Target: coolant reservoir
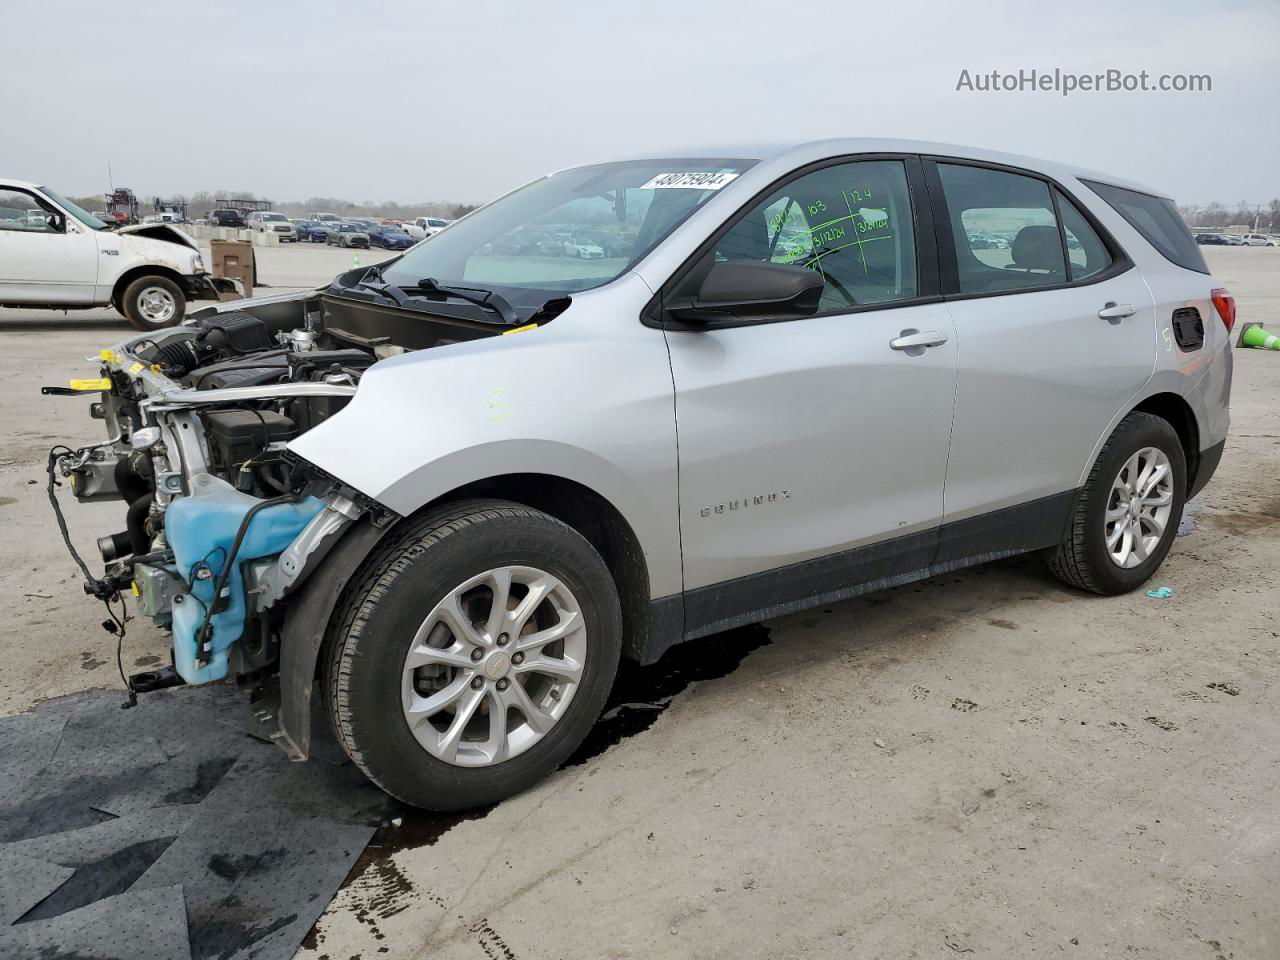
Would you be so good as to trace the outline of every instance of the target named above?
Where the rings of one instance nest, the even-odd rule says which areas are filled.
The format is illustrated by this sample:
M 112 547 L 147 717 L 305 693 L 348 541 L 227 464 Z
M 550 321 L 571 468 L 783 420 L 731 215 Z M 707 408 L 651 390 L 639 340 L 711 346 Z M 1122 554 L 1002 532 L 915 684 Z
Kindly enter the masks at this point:
M 203 665 L 196 666 L 196 635 L 213 601 L 215 585 L 229 557 L 242 520 L 259 499 L 238 491 L 218 478 L 204 473 L 195 479 L 191 495 L 174 499 L 164 513 L 165 536 L 175 553 L 175 564 L 188 585 L 188 592 L 175 596 L 172 611 L 176 671 L 191 685 L 211 682 L 227 676 L 227 650 L 244 632 L 247 608 L 242 569 L 246 561 L 279 555 L 324 506 L 323 501 L 311 496 L 294 503 L 279 503 L 260 509 L 250 520 L 227 581 L 228 605 L 212 617 L 212 651 Z

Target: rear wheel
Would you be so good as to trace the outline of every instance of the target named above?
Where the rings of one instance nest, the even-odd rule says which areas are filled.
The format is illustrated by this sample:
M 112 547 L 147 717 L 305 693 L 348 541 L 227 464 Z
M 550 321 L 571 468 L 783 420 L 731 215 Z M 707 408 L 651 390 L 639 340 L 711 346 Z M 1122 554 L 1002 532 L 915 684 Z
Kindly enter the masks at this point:
M 1112 595 L 1132 591 L 1145 583 L 1158 569 L 1170 549 L 1181 518 L 1186 491 L 1186 458 L 1177 434 L 1167 420 L 1145 413 L 1132 413 L 1121 422 L 1103 448 L 1078 499 L 1071 523 L 1069 538 L 1050 555 L 1049 565 L 1054 574 L 1070 585 L 1099 594 Z
M 138 278 L 128 285 L 120 299 L 123 313 L 132 326 L 143 331 L 155 330 L 175 325 L 181 322 L 185 313 L 186 299 L 180 287 L 170 279 L 155 274 Z
M 348 755 L 380 788 L 407 803 L 433 810 L 463 809 L 499 800 L 525 789 L 554 771 L 580 743 L 596 720 L 612 685 L 621 650 L 621 614 L 614 582 L 596 550 L 575 531 L 544 513 L 504 501 L 471 501 L 437 509 L 414 523 L 370 564 L 367 575 L 350 591 L 330 642 L 325 689 L 334 730 Z

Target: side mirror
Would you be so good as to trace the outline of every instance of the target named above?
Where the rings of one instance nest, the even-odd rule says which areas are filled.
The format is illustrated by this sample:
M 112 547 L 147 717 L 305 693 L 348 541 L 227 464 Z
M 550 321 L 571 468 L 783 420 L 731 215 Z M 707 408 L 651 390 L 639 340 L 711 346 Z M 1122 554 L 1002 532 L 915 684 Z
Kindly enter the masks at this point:
M 756 261 L 715 262 L 703 280 L 696 297 L 669 305 L 668 312 L 677 319 L 707 322 L 726 314 L 744 318 L 767 317 L 805 317 L 817 312 L 824 285 L 822 277 L 814 271 L 797 266 Z

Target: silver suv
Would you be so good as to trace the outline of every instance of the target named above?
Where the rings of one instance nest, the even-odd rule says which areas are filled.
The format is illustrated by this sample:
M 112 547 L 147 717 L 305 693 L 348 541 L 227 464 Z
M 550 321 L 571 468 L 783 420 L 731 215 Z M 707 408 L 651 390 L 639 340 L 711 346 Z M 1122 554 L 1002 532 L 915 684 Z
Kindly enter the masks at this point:
M 1234 300 L 1216 285 L 1171 200 L 1136 184 L 1035 160 L 917 142 L 837 140 L 776 149 L 739 148 L 577 167 L 541 178 L 475 212 L 394 260 L 342 274 L 323 290 L 221 305 L 193 314 L 186 325 L 105 349 L 102 415 L 112 441 L 51 454 L 50 475 L 70 477 L 80 500 L 126 499 L 126 529 L 101 539 L 106 572 L 85 585 L 107 603 L 131 589 L 145 613 L 173 632 L 176 677 L 198 684 L 233 676 L 252 686 L 272 736 L 298 760 L 310 751 L 312 697 L 319 696 L 346 753 L 384 790 L 420 807 L 456 810 L 524 790 L 565 761 L 598 718 L 621 657 L 652 663 L 671 645 L 758 620 L 1014 554 L 1042 551 L 1056 576 L 1082 591 L 1116 595 L 1145 583 L 1170 549 L 1183 506 L 1214 474 L 1227 436 Z M 603 257 L 564 257 L 565 238 L 591 235 Z

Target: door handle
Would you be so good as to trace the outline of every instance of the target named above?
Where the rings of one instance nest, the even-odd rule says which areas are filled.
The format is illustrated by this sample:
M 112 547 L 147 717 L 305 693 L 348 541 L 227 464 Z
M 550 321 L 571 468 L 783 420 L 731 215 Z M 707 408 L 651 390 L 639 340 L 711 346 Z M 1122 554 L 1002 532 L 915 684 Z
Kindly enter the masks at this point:
M 901 335 L 888 343 L 893 350 L 910 350 L 914 348 L 922 348 L 938 346 L 947 343 L 947 337 L 938 331 L 929 331 L 923 332 L 910 329 L 902 331 Z
M 1136 312 L 1136 308 L 1131 304 L 1118 304 L 1114 302 L 1108 302 L 1102 309 L 1098 311 L 1098 317 L 1107 320 L 1117 320 L 1126 318 L 1132 315 Z

